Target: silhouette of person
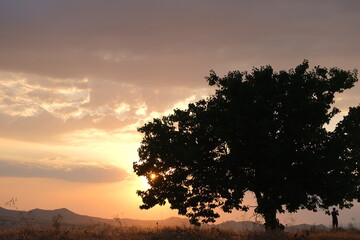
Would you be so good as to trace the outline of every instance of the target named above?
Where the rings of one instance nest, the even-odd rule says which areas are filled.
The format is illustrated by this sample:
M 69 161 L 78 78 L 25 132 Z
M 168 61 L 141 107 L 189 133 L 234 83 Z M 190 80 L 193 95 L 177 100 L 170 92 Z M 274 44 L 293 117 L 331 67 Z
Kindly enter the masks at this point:
M 337 228 L 338 226 L 338 217 L 336 217 L 340 215 L 339 214 L 337 210 L 335 209 L 337 208 L 333 208 L 333 209 L 332 213 L 331 211 L 332 219 L 333 228 Z

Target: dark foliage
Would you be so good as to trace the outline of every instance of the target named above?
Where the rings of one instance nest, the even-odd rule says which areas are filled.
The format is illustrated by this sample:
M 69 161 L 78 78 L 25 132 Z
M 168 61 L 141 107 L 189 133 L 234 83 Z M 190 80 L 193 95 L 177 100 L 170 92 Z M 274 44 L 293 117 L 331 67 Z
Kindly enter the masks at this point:
M 225 212 L 230 212 L 235 209 L 247 211 L 249 207 L 243 204 L 245 192 L 250 191 L 254 193 L 258 204 L 254 212 L 263 215 L 267 229 L 275 229 L 283 227 L 276 217 L 276 213 L 295 212 L 300 209 L 316 210 L 325 209 L 333 205 L 347 208 L 352 206 L 351 202 L 359 196 L 360 107 L 350 109 L 349 113 L 333 132 L 326 131 L 325 126 L 339 110 L 333 107 L 334 95 L 352 87 L 357 80 L 357 72 L 331 68 L 316 67 L 310 71 L 308 63 L 306 60 L 294 69 L 277 73 L 269 66 L 254 69 L 251 73 L 234 71 L 220 79 L 212 70 L 207 78 L 209 85 L 216 87 L 216 93 L 208 98 L 189 105 L 187 110 L 175 109 L 173 114 L 151 121 L 137 130 L 145 135 L 138 150 L 140 160 L 134 163 L 134 171 L 140 176 L 148 177 L 150 189 L 137 192 L 143 199 L 142 209 L 148 209 L 158 204 L 163 206 L 167 200 L 172 209 L 177 209 L 180 215 L 186 215 L 192 223 L 199 224 L 199 219 L 203 222 L 214 222 L 219 215 L 216 210 L 220 208 Z M 150 178 L 151 173 L 158 176 L 154 179 Z

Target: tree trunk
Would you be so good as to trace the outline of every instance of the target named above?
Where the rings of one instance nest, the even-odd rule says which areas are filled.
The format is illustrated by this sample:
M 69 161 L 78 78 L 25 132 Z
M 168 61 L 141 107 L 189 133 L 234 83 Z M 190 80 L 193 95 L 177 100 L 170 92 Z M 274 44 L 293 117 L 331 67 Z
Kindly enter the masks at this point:
M 276 217 L 276 209 L 266 208 L 265 206 L 265 210 L 263 214 L 262 214 L 265 220 L 265 227 L 266 231 L 273 230 L 284 230 L 284 227 L 279 221 Z
M 284 227 L 279 221 L 276 217 L 277 211 L 276 207 L 274 207 L 274 203 L 271 200 L 271 198 L 263 194 L 260 194 L 260 192 L 255 192 L 258 204 L 257 208 L 255 210 L 256 213 L 258 213 L 264 217 L 265 222 L 264 226 L 266 231 L 273 230 L 284 230 Z

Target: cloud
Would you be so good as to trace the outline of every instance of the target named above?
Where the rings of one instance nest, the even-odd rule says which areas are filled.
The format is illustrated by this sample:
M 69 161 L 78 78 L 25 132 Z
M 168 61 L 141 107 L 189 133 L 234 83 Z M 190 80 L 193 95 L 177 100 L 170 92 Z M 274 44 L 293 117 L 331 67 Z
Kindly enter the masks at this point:
M 307 57 L 313 65 L 337 66 L 348 69 L 359 67 L 360 57 L 359 29 L 360 17 L 356 10 L 360 7 L 360 1 L 349 1 L 329 0 L 326 4 L 316 1 L 289 2 L 285 0 L 263 1 L 220 1 L 216 0 L 202 1 L 171 1 L 158 0 L 150 2 L 145 0 L 125 1 L 105 0 L 106 4 L 93 0 L 63 1 L 55 2 L 33 0 L 20 4 L 15 1 L 2 2 L 0 10 L 0 27 L 1 31 L 0 46 L 0 108 L 3 114 L 21 117 L 37 116 L 45 110 L 61 120 L 90 118 L 98 122 L 106 118 L 116 118 L 122 121 L 128 119 L 140 119 L 153 112 L 164 112 L 175 104 L 194 95 L 197 91 L 207 87 L 204 77 L 211 68 L 221 75 L 233 69 L 249 70 L 254 66 L 271 64 L 278 70 L 294 67 Z
M 220 76 L 233 69 L 248 70 L 255 66 L 270 64 L 277 70 L 293 68 L 307 57 L 313 65 L 337 66 L 346 69 L 359 68 L 360 56 L 359 28 L 360 16 L 356 10 L 360 7 L 360 1 L 329 0 L 325 3 L 309 0 L 298 2 L 284 0 L 264 1 L 203 0 L 195 1 L 156 0 L 151 2 L 143 0 L 125 1 L 106 0 L 100 4 L 97 0 L 56 1 L 31 0 L 20 4 L 15 1 L 1 2 L 0 13 L 0 137 L 46 143 L 61 141 L 63 135 L 94 130 L 109 135 L 123 131 L 135 132 L 136 127 L 155 117 L 170 113 L 173 107 L 184 107 L 190 101 L 196 101 L 212 92 L 204 80 L 210 69 L 214 69 Z M 348 105 L 357 105 L 360 87 L 341 95 L 340 107 L 345 111 Z
M 66 120 L 72 118 L 81 118 L 87 115 L 91 116 L 96 115 L 100 116 L 111 115 L 124 120 L 124 114 L 128 116 L 137 116 L 136 112 L 141 108 L 146 107 L 148 111 L 162 111 L 169 108 L 175 103 L 192 95 L 200 90 L 185 87 L 169 88 L 158 86 L 141 88 L 130 84 L 119 83 L 106 80 L 99 81 L 84 79 L 63 79 L 63 82 L 59 79 L 29 74 L 21 74 L 0 72 L 0 113 L 6 114 L 12 116 L 29 117 L 38 115 L 44 110 L 61 119 Z
M 87 129 L 97 129 L 106 131 L 110 133 L 125 128 L 129 129 L 128 125 L 142 124 L 144 120 L 149 120 L 148 115 L 155 112 L 160 114 L 168 111 L 187 99 L 196 100 L 209 93 L 209 89 L 169 88 L 162 87 L 146 88 L 137 87 L 133 85 L 109 81 L 98 81 L 83 79 L 64 79 L 64 83 L 60 79 L 21 73 L 22 74 L 0 72 L 0 137 L 39 142 L 50 142 L 59 141 L 61 135 Z
M 85 87 L 87 80 L 76 80 L 62 79 L 64 80 L 36 76 L 34 75 L 9 73 L 0 72 L 0 113 L 6 114 L 12 116 L 28 117 L 35 116 L 42 112 L 44 110 L 55 114 L 63 109 L 74 108 L 79 108 L 89 102 L 89 88 Z M 80 113 L 74 111 L 67 114 L 58 115 L 60 118 L 65 119 L 79 115 Z
M 125 180 L 128 175 L 126 171 L 120 168 L 113 166 L 87 166 L 59 167 L 52 167 L 44 165 L 36 165 L 34 164 L 0 160 L 0 177 L 11 177 L 34 178 L 51 178 L 74 182 L 100 183 L 107 182 L 117 182 Z
M 107 134 L 111 134 L 111 132 L 121 129 L 138 121 L 137 119 L 129 118 L 122 120 L 110 115 L 99 116 L 95 115 L 93 116 L 87 115 L 78 119 L 71 119 L 64 121 L 46 111 L 42 111 L 39 115 L 35 116 L 15 118 L 4 114 L 0 114 L 0 137 L 5 138 L 22 140 L 35 142 L 39 142 L 51 144 L 56 143 L 62 143 L 61 136 L 69 133 L 89 129 L 97 129 L 103 131 Z
M 166 1 L 162 0 L 150 1 L 139 0 L 133 1 L 117 1 L 109 0 L 100 3 L 93 0 L 64 1 L 56 2 L 33 0 L 20 4 L 12 0 L 2 4 L 0 11 L 1 44 L 0 69 L 12 72 L 23 72 L 58 78 L 92 79 L 100 82 L 104 80 L 132 84 L 136 86 L 195 87 L 204 86 L 203 76 L 212 68 L 219 71 L 227 71 L 236 68 L 249 69 L 253 66 L 272 64 L 282 68 L 292 67 L 307 58 L 316 63 L 326 62 L 326 64 L 355 67 L 359 59 L 360 51 L 358 38 L 360 34 L 358 27 L 360 17 L 356 10 L 360 7 L 359 1 L 345 1 L 334 0 L 325 2 L 313 1 L 290 2 L 285 0 L 263 1 L 220 1 L 216 0 L 198 1 Z

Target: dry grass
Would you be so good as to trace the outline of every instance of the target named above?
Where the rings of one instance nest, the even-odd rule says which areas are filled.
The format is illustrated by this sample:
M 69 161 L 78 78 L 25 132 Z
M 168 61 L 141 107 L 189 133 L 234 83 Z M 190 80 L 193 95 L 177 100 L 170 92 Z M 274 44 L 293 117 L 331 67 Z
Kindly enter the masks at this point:
M 228 232 L 220 231 L 216 229 L 207 230 L 203 230 L 192 228 L 179 228 L 181 227 L 173 228 L 152 229 L 128 228 L 121 228 L 103 224 L 98 224 L 92 226 L 76 228 L 68 228 L 57 230 L 53 228 L 26 228 L 14 229 L 0 230 L 0 240 L 77 240 L 152 240 L 215 240 L 240 239 L 235 234 Z
M 47 227 L 40 228 L 30 227 L 14 229 L 6 229 L 0 230 L 0 240 L 346 240 L 360 240 L 360 230 L 352 229 L 347 230 L 341 229 L 334 231 L 312 231 L 292 233 L 284 232 L 248 232 L 239 234 L 229 231 L 219 230 L 215 228 L 211 229 L 183 228 L 178 227 L 174 228 L 149 229 L 131 228 L 125 228 L 115 227 L 104 224 L 97 224 L 92 226 L 80 227 L 69 227 L 58 229 Z

